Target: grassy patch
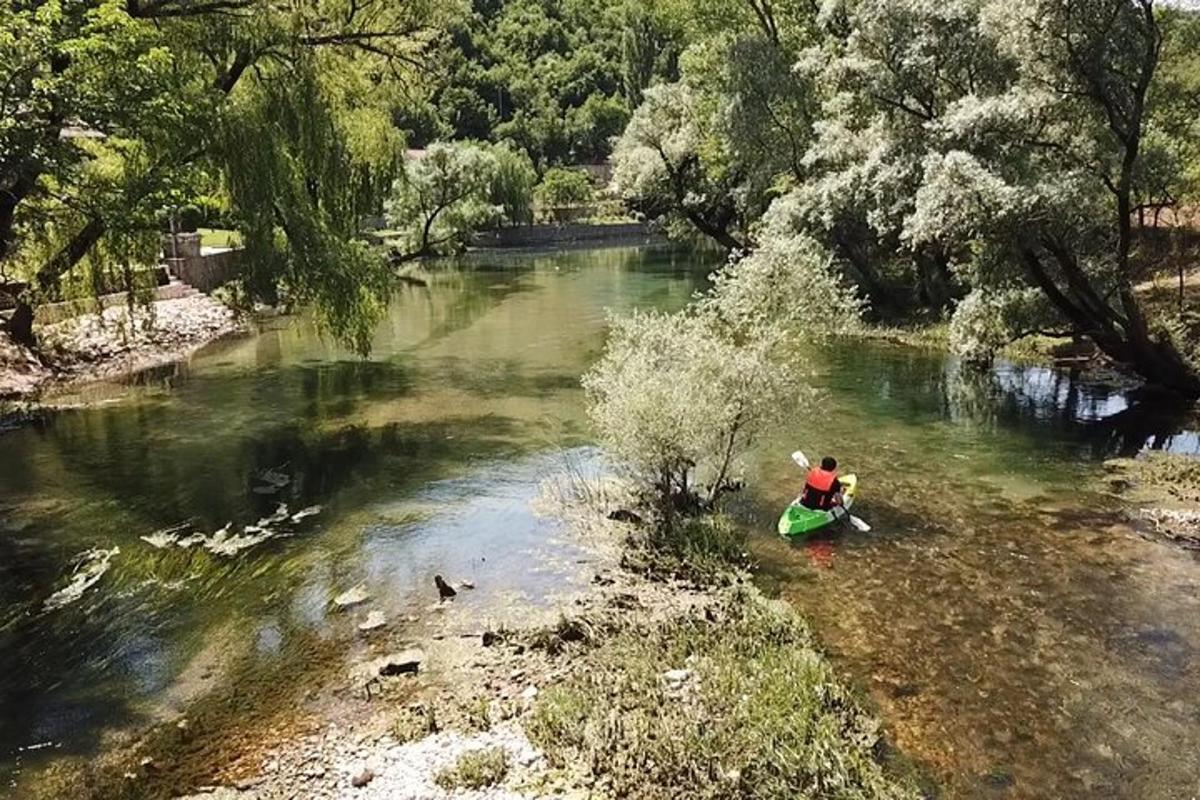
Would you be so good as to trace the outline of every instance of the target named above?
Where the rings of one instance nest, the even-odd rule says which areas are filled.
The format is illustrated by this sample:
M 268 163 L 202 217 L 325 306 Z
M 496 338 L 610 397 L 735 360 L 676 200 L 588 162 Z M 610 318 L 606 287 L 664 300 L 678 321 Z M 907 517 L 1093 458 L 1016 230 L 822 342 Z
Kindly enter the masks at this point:
M 904 346 L 945 350 L 949 347 L 950 334 L 949 323 L 942 320 L 928 320 L 897 325 L 889 324 L 870 325 L 864 328 L 862 335 L 865 339 L 890 342 Z
M 222 229 L 198 228 L 197 231 L 200 235 L 201 239 L 201 245 L 205 247 L 240 247 L 242 243 L 241 235 L 237 231 Z
M 403 744 L 419 740 L 439 732 L 441 728 L 433 708 L 420 705 L 403 709 L 391 725 L 391 733 L 398 742 Z
M 470 751 L 461 755 L 454 765 L 439 772 L 435 777 L 436 784 L 448 791 L 458 789 L 476 790 L 496 785 L 503 781 L 509 771 L 509 759 L 506 749 L 497 746 Z
M 587 666 L 559 686 L 543 691 L 525 728 L 555 766 L 581 766 L 588 778 L 615 796 L 656 800 L 660 798 L 916 798 L 916 791 L 888 774 L 880 758 L 883 749 L 877 723 L 836 679 L 827 661 L 818 653 L 803 621 L 788 608 L 748 590 L 738 592 L 704 618 L 685 617 L 653 625 L 631 627 L 601 642 L 589 656 Z
M 623 559 L 623 566 L 635 572 L 655 577 L 672 577 L 704 584 L 723 584 L 728 582 L 731 568 L 740 568 L 750 565 L 745 530 L 722 514 L 683 518 L 670 527 L 644 527 L 631 535 L 631 545 Z
M 1123 492 L 1132 489 L 1131 498 L 1138 501 L 1195 509 L 1200 509 L 1200 460 L 1190 456 L 1158 451 L 1150 451 L 1136 458 L 1111 459 L 1105 463 L 1107 475 L 1111 488 Z

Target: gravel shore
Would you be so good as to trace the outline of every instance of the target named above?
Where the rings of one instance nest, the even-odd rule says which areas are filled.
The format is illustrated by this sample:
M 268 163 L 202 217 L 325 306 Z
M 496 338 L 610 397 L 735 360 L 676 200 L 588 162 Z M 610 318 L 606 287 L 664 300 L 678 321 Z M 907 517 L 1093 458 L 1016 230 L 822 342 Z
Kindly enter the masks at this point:
M 159 301 L 143 306 L 116 306 L 44 327 L 37 331 L 42 346 L 40 359 L 0 333 L 0 399 L 19 402 L 35 401 L 47 391 L 67 385 L 112 378 L 185 358 L 204 344 L 240 330 L 242 326 L 235 311 L 203 294 L 190 297 Z

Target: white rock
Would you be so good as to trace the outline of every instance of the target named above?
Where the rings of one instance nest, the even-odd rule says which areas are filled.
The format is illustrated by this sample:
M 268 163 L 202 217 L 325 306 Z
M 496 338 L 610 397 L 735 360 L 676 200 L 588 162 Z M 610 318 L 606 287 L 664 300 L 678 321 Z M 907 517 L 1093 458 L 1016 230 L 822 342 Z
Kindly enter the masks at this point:
M 365 602 L 370 599 L 370 595 L 366 590 L 365 585 L 361 584 L 340 594 L 334 598 L 333 602 L 336 607 L 344 609 L 358 605 Z
M 692 670 L 688 669 L 673 669 L 662 673 L 660 677 L 665 685 L 669 688 L 678 688 L 687 682 L 691 680 L 694 674 Z
M 381 611 L 373 610 L 368 613 L 366 620 L 358 625 L 358 629 L 363 632 L 369 632 L 385 626 L 387 622 L 385 615 Z

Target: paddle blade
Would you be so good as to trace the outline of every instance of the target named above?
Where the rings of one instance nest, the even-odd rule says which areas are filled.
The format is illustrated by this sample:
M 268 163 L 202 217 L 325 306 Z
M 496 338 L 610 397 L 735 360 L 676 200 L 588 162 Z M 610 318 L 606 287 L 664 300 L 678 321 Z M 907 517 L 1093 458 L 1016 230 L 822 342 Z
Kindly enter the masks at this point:
M 811 465 L 805 454 L 801 451 L 797 450 L 790 455 L 792 459 L 800 468 L 805 469 L 809 468 Z
M 858 517 L 853 515 L 849 515 L 849 520 L 852 526 L 857 530 L 864 533 L 869 532 L 872 530 L 871 526 L 865 521 Z

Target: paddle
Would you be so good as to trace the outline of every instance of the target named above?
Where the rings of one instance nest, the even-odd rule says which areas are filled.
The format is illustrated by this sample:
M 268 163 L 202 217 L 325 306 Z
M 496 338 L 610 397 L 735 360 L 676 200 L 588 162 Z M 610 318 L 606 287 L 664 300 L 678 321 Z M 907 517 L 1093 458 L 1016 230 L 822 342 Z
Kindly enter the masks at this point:
M 857 530 L 864 533 L 871 531 L 871 527 L 867 522 L 856 516 L 850 513 L 847 509 L 843 508 L 844 513 L 843 518 L 852 526 Z M 802 451 L 799 450 L 792 453 L 791 457 L 796 464 L 802 469 L 807 469 L 811 467 L 811 463 Z

